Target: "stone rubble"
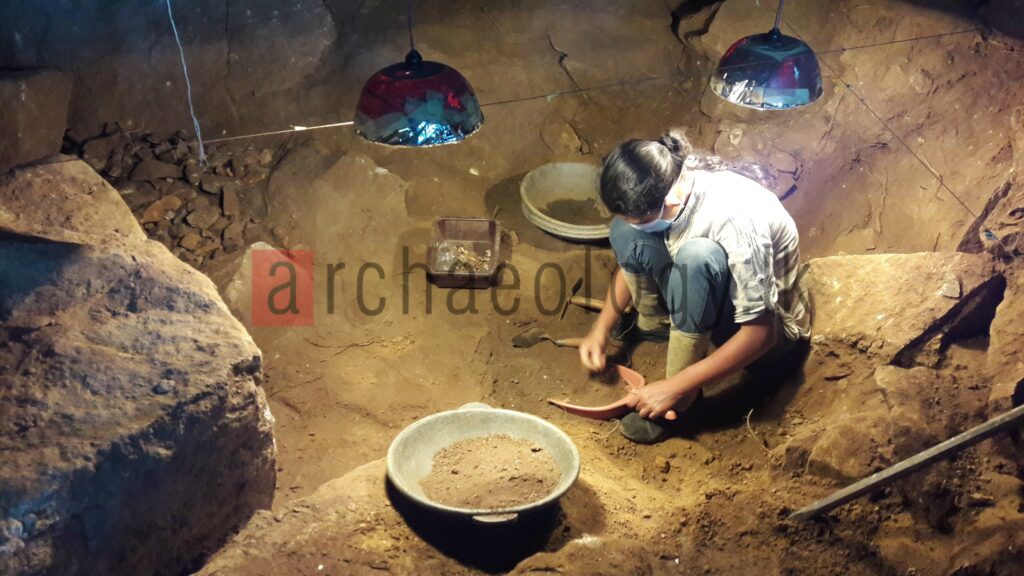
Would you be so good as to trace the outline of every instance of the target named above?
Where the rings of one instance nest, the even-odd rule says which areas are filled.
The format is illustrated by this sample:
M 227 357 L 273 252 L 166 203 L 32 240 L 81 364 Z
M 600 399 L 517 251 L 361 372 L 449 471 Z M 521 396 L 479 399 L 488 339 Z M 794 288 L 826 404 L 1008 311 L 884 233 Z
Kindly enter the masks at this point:
M 79 156 L 118 190 L 150 238 L 164 245 L 183 261 L 198 268 L 213 260 L 234 252 L 261 238 L 263 234 L 262 215 L 253 213 L 249 197 L 260 193 L 276 160 L 275 152 L 268 148 L 208 148 L 206 166 L 201 166 L 194 139 L 182 130 L 170 135 L 123 130 L 119 124 L 112 124 L 101 134 L 76 142 L 69 140 L 64 151 Z

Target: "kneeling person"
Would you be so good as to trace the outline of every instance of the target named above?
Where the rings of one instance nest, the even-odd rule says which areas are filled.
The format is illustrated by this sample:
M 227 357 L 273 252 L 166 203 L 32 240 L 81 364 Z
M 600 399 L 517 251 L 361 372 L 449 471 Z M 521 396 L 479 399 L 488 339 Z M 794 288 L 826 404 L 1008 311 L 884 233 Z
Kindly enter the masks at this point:
M 632 440 L 645 443 L 660 441 L 666 435 L 663 418 L 669 410 L 681 413 L 696 401 L 703 387 L 739 371 L 755 361 L 781 359 L 795 349 L 795 343 L 808 337 L 808 316 L 804 299 L 798 294 L 799 240 L 795 224 L 773 192 L 740 172 L 751 172 L 748 166 L 731 167 L 715 156 L 698 154 L 680 132 L 672 132 L 655 141 L 631 140 L 618 145 L 606 158 L 601 177 L 601 199 L 616 217 L 612 222 L 610 240 L 619 265 L 608 292 L 605 307 L 579 349 L 582 364 L 592 371 L 604 370 L 608 337 L 631 302 L 638 313 L 634 334 L 644 339 L 669 340 L 665 380 L 652 382 L 632 395 L 635 412 L 623 419 L 623 433 Z M 710 355 L 706 355 L 713 335 L 728 338 Z

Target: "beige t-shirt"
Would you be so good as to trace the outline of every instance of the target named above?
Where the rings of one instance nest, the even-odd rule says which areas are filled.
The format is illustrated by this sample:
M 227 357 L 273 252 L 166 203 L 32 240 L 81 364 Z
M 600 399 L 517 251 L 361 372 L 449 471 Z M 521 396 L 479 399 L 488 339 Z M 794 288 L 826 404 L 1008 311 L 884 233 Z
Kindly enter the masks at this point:
M 683 211 L 676 218 L 666 236 L 668 248 L 673 257 L 684 242 L 692 238 L 708 238 L 720 244 L 727 253 L 731 275 L 729 294 L 735 309 L 735 322 L 740 323 L 751 321 L 767 311 L 772 311 L 782 319 L 787 336 L 792 340 L 809 337 L 809 316 L 806 296 L 797 284 L 800 264 L 798 231 L 792 218 L 772 192 L 751 179 L 730 171 L 694 171 L 694 184 Z

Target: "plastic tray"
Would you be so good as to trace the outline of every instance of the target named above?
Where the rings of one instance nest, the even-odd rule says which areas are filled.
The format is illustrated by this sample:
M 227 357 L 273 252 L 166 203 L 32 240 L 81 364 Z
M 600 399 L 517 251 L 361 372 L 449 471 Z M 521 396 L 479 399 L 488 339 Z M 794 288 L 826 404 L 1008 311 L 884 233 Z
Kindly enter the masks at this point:
M 496 220 L 484 218 L 439 218 L 433 225 L 432 240 L 427 252 L 427 263 L 431 279 L 438 287 L 486 288 L 493 283 L 500 264 L 500 227 Z M 438 246 L 443 242 L 454 242 L 473 249 L 477 254 L 489 250 L 491 255 L 489 264 L 486 270 L 475 272 L 452 271 L 439 266 L 438 259 L 439 251 Z

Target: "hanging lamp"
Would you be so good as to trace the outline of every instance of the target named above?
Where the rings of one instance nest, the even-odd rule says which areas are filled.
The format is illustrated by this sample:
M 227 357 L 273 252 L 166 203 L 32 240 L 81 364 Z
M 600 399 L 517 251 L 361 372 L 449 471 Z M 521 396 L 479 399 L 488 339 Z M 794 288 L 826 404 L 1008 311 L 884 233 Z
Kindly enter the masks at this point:
M 482 126 L 483 117 L 478 101 L 468 81 L 455 69 L 439 62 L 425 61 L 415 47 L 413 33 L 412 0 L 408 1 L 408 23 L 410 50 L 403 62 L 388 66 L 376 72 L 364 85 L 355 116 L 355 127 L 358 133 L 368 140 L 387 145 L 421 147 L 459 142 Z
M 823 93 L 821 74 L 817 58 L 811 48 L 801 40 L 781 33 L 779 29 L 782 19 L 784 0 L 779 0 L 774 28 L 766 33 L 747 36 L 735 42 L 726 52 L 711 79 L 711 88 L 714 93 L 728 101 L 744 107 L 765 110 L 789 109 L 804 106 L 817 100 Z

